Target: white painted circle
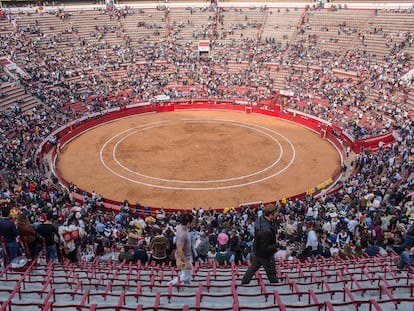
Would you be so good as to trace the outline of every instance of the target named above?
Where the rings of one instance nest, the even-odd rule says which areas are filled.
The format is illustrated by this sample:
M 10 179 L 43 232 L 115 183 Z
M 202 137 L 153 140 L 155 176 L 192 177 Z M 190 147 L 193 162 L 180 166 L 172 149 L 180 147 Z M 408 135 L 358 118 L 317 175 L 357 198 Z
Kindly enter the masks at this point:
M 262 169 L 249 174 L 225 179 L 207 180 L 178 180 L 161 178 L 147 175 L 134 171 L 123 165 L 116 156 L 116 151 L 120 143 L 132 135 L 147 130 L 158 127 L 171 125 L 172 121 L 163 121 L 150 123 L 131 128 L 123 131 L 115 135 L 108 139 L 100 150 L 100 160 L 107 170 L 118 177 L 131 182 L 147 186 L 165 189 L 194 191 L 207 190 L 214 190 L 235 188 L 247 186 L 265 181 L 282 173 L 291 166 L 295 159 L 295 148 L 288 138 L 274 130 L 255 124 L 241 122 L 237 122 L 230 120 L 204 119 L 184 119 L 183 121 L 189 123 L 199 123 L 204 122 L 222 124 L 228 124 L 245 128 L 256 132 L 269 138 L 275 144 L 279 147 L 280 151 L 279 156 L 274 160 L 272 164 Z M 242 182 L 247 178 L 262 174 L 274 168 L 281 160 L 284 152 L 281 143 L 271 135 L 276 135 L 283 139 L 290 147 L 292 151 L 292 156 L 288 163 L 283 168 L 271 173 L 267 176 L 252 181 Z M 118 172 L 107 163 L 105 162 L 103 154 L 109 143 L 118 139 L 112 151 L 112 158 L 119 167 L 125 171 L 136 176 L 152 180 L 152 182 L 144 182 L 140 180 L 130 178 Z M 228 185 L 205 187 L 194 187 L 194 184 L 228 183 L 238 181 L 238 183 Z M 159 185 L 153 182 L 164 182 L 180 184 L 180 186 L 173 186 Z M 192 184 L 187 186 L 184 184 Z M 198 147 L 197 143 L 195 146 Z

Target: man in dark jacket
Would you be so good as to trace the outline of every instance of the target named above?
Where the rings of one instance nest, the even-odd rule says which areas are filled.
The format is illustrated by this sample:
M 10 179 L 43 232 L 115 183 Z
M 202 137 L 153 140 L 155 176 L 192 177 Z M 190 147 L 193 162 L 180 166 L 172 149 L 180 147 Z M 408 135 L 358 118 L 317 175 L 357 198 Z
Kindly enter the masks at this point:
M 5 206 L 1 209 L 0 228 L 0 237 L 4 237 L 5 249 L 1 249 L 4 262 L 4 267 L 6 267 L 12 260 L 18 256 L 19 250 L 19 246 L 16 239 L 18 235 L 18 231 L 16 226 L 9 217 L 10 212 L 10 208 Z M 7 251 L 7 257 L 5 251 L 5 250 Z
M 43 237 L 45 244 L 47 253 L 46 254 L 47 260 L 49 261 L 53 261 L 57 256 L 57 249 L 56 244 L 54 239 L 58 237 L 58 228 L 51 223 L 52 217 L 53 219 L 53 214 L 49 212 L 49 213 L 41 215 L 41 224 L 37 226 L 36 230 L 38 234 Z
M 140 261 L 141 263 L 145 263 L 148 262 L 149 258 L 148 254 L 145 248 L 144 241 L 140 241 L 139 240 L 138 245 L 134 252 L 134 260 L 135 262 Z
M 273 223 L 276 219 L 278 214 L 278 210 L 275 205 L 271 204 L 265 205 L 264 215 L 259 217 L 255 222 L 254 229 L 255 229 L 254 238 L 252 262 L 245 274 L 242 280 L 242 284 L 248 284 L 258 269 L 263 265 L 270 283 L 279 283 L 276 273 L 276 269 L 274 255 L 277 249 L 277 245 L 276 230 Z

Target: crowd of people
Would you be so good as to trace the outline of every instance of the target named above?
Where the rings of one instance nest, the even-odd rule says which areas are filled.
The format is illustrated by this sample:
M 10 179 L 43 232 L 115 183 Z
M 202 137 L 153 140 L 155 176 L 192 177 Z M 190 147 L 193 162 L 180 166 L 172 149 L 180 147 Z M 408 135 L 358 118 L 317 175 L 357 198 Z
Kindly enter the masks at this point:
M 38 106 L 25 112 L 17 102 L 1 112 L 1 193 L 4 222 L 11 216 L 18 231 L 9 232 L 10 222 L 0 228 L 10 260 L 24 252 L 28 256 L 36 256 L 42 248 L 46 250 L 48 260 L 61 260 L 63 255 L 73 261 L 118 250 L 122 260 L 157 261 L 176 260 L 176 230 L 183 212 L 152 211 L 124 202 L 119 212 L 103 209 L 100 195 L 84 193 L 84 202 L 75 202 L 70 194 L 77 186 L 66 189 L 56 185 L 46 164 L 37 162 L 35 157 L 38 145 L 56 129 L 80 117 L 82 112 L 72 109 L 73 105 L 80 100 L 92 113 L 136 101 L 152 101 L 155 96 L 162 94 L 175 98 L 184 97 L 208 97 L 222 99 L 241 97 L 251 102 L 276 96 L 272 72 L 266 63 L 278 64 L 279 72 L 287 72 L 283 87 L 293 91 L 294 96 L 280 103 L 341 125 L 345 131 L 357 139 L 394 130 L 395 142 L 389 146 L 378 145 L 378 151 L 360 150 L 352 166 L 353 172 L 338 192 L 276 202 L 277 260 L 292 258 L 375 255 L 382 252 L 397 251 L 405 259 L 414 239 L 410 224 L 414 221 L 414 184 L 412 160 L 414 154 L 412 109 L 408 102 L 410 83 L 399 80 L 410 62 L 408 50 L 412 43 L 412 33 L 403 33 L 398 43 L 391 40 L 391 34 L 381 30 L 384 46 L 389 50 L 383 59 L 378 59 L 358 46 L 350 47 L 339 59 L 336 53 L 321 53 L 322 42 L 310 35 L 307 43 L 282 44 L 271 38 L 228 38 L 248 28 L 256 29 L 259 25 L 246 17 L 239 29 L 225 29 L 228 9 L 213 6 L 206 9 L 211 17 L 202 29 L 196 29 L 194 36 L 208 37 L 213 42 L 223 42 L 216 55 L 205 59 L 180 45 L 175 27 L 186 28 L 195 27 L 191 21 L 192 10 L 187 11 L 189 22 L 181 24 L 168 23 L 171 12 L 165 7 L 161 8 L 164 23 L 170 25 L 167 40 L 159 40 L 163 35 L 155 25 L 136 25 L 141 31 L 151 31 L 151 38 L 158 38 L 159 43 L 149 47 L 150 39 L 143 42 L 147 47 L 140 49 L 132 48 L 133 39 L 122 22 L 141 12 L 126 8 L 110 7 L 96 14 L 108 15 L 108 25 L 98 25 L 91 41 L 70 22 L 71 16 L 62 10 L 55 11 L 56 17 L 66 22 L 67 28 L 52 36 L 45 34 L 40 27 L 37 12 L 29 25 L 19 23 L 19 16 L 4 10 L 2 18 L 8 22 L 0 35 L 2 48 L 0 55 L 9 57 L 29 74 L 29 79 L 17 78 L 18 86 L 39 100 Z M 251 259 L 255 222 L 264 212 L 265 206 L 219 211 L 196 208 L 190 212 L 194 219 L 190 228 L 192 260 L 227 262 L 245 262 Z M 306 38 L 315 8 L 310 8 L 303 20 L 292 28 Z M 350 82 L 337 76 L 333 69 L 339 68 L 361 73 Z M 120 45 L 111 45 L 104 38 L 110 32 L 117 33 Z M 239 71 L 229 70 L 231 61 L 244 64 Z M 17 82 L 3 72 L 0 77 L 2 83 Z M 59 49 L 65 42 L 64 37 L 74 45 L 68 50 Z M 193 86 L 185 91 L 176 85 L 185 81 Z M 315 104 L 311 99 L 321 96 L 328 104 Z M 368 124 L 360 124 L 361 115 L 369 115 Z M 241 51 L 234 60 L 227 51 Z M 353 118 L 346 117 L 345 111 L 353 112 Z M 375 30 L 359 28 L 359 32 Z M 187 249 L 183 261 L 189 257 Z M 403 268 L 407 260 L 398 265 Z M 20 243 L 14 243 L 18 235 Z

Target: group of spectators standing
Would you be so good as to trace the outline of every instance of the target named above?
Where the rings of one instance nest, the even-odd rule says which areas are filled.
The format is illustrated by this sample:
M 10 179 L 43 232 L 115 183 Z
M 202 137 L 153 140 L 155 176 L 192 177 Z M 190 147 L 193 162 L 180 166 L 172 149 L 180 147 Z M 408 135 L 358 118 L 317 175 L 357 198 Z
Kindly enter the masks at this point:
M 91 253 L 93 257 L 119 249 L 121 259 L 162 262 L 175 259 L 175 234 L 182 212 L 152 212 L 142 208 L 134 209 L 125 201 L 119 213 L 105 211 L 98 195 L 85 193 L 85 201 L 75 203 L 69 190 L 58 187 L 43 174 L 49 169 L 34 159 L 37 146 L 56 129 L 81 116 L 70 107 L 76 101 L 84 101 L 92 112 L 126 104 L 135 99 L 146 101 L 162 93 L 175 97 L 179 96 L 230 98 L 241 94 L 225 91 L 234 85 L 251 87 L 251 81 L 255 80 L 254 91 L 243 94 L 250 102 L 272 95 L 273 83 L 265 62 L 275 62 L 292 74 L 284 81 L 296 95 L 283 104 L 343 125 L 345 131 L 357 138 L 394 130 L 396 141 L 390 146 L 379 146 L 378 151 L 360 150 L 352 166 L 353 172 L 338 192 L 275 203 L 278 211 L 275 221 L 278 243 L 276 258 L 282 260 L 296 257 L 373 255 L 393 250 L 403 254 L 413 241 L 410 223 L 414 220 L 413 137 L 413 120 L 407 105 L 408 85 L 398 81 L 404 69 L 409 64 L 405 49 L 412 44 L 412 33 L 403 33 L 399 43 L 391 43 L 388 33 L 383 33 L 390 50 L 383 61 L 371 67 L 373 56 L 355 47 L 339 60 L 341 68 L 363 72 L 357 87 L 338 80 L 331 69 L 338 55 L 319 53 L 317 38 L 309 38 L 310 45 L 281 45 L 270 37 L 264 41 L 244 39 L 226 41 L 224 51 L 244 48 L 254 53 L 243 56 L 248 66 L 238 72 L 227 72 L 228 57 L 224 54 L 208 60 L 194 58 L 194 54 L 173 48 L 175 38 L 145 50 L 133 50 L 127 44 L 111 47 L 105 40 L 105 32 L 122 31 L 121 20 L 119 28 L 97 27 L 103 37 L 95 42 L 81 37 L 68 55 L 57 49 L 62 37 L 77 31 L 73 24 L 60 35 L 49 37 L 41 32 L 36 22 L 32 25 L 20 25 L 14 16 L 6 11 L 3 17 L 10 23 L 0 35 L 3 55 L 10 57 L 28 72 L 30 79 L 20 79 L 19 83 L 28 92 L 40 100 L 38 107 L 23 113 L 18 104 L 1 111 L 1 198 L 3 209 L 0 230 L 10 260 L 22 253 L 36 257 L 41 247 L 46 250 L 48 260 L 60 260 L 64 255 L 74 262 Z M 195 209 L 191 212 L 195 220 L 190 231 L 194 261 L 244 262 L 251 259 L 255 223 L 266 207 L 260 206 L 226 211 Z M 210 25 L 203 30 L 215 39 L 220 40 L 220 30 L 226 25 L 223 9 L 212 7 Z M 344 106 L 348 111 L 370 112 L 375 119 L 372 129 L 360 124 L 357 119 L 346 120 L 343 112 Z M 179 80 L 193 81 L 195 86 L 189 94 L 165 86 Z M 310 104 L 301 94 L 324 95 L 329 106 Z M 111 73 L 121 68 L 124 63 L 129 65 L 129 76 L 111 81 Z M 37 40 L 32 39 L 37 36 L 41 40 L 49 40 L 51 53 L 45 54 Z M 79 82 L 71 82 L 71 78 L 79 76 L 89 91 L 79 94 Z M 167 72 L 168 65 L 157 60 L 173 60 L 175 70 Z M 117 99 L 110 94 L 129 89 L 133 91 Z M 374 90 L 378 96 L 373 103 L 367 102 L 367 94 Z M 312 17 L 300 24 L 305 35 Z M 129 9 L 127 14 L 119 14 L 119 20 L 130 18 L 132 14 Z M 140 56 L 147 60 L 146 64 L 133 65 Z M 10 77 L 2 73 L 0 82 L 10 82 Z M 304 69 L 297 69 L 305 54 Z M 113 9 L 102 13 L 114 17 Z M 109 47 L 113 53 L 101 52 Z M 266 56 L 270 50 L 274 51 L 273 56 Z M 164 17 L 167 22 L 169 14 L 167 10 Z M 56 12 L 58 18 L 65 12 Z M 254 48 L 263 43 L 263 49 Z M 247 20 L 246 24 L 257 27 Z M 291 78 L 300 75 L 301 79 Z
M 289 200 L 285 203 L 278 202 L 274 205 L 277 211 L 273 218 L 277 242 L 274 255 L 276 260 L 288 260 L 294 257 L 302 259 L 319 256 L 330 257 L 373 256 L 391 251 L 402 253 L 413 246 L 414 240 L 414 186 L 411 169 L 401 162 L 402 156 L 397 144 L 376 153 L 361 153 L 357 159 L 356 168 L 358 172 L 346 181 L 340 190 L 331 194 L 323 194 L 317 198 L 309 195 L 301 199 Z M 75 203 L 66 189 L 52 190 L 45 185 L 29 185 L 30 190 L 23 187 L 19 196 L 10 196 L 2 209 L 3 216 L 0 235 L 5 237 L 5 247 L 11 260 L 23 252 L 29 256 L 36 256 L 41 248 L 45 249 L 48 260 L 61 260 L 61 255 L 77 262 L 81 258 L 89 260 L 96 256 L 107 254 L 119 254 L 119 260 L 163 263 L 176 260 L 176 229 L 184 212 L 179 211 L 167 212 L 161 209 L 154 213 L 142 206 L 131 206 L 127 201 L 123 202 L 119 212 L 105 210 L 98 196 L 86 197 L 83 203 Z M 221 264 L 233 262 L 242 263 L 252 259 L 252 251 L 256 220 L 263 216 L 265 209 L 264 205 L 256 207 L 247 207 L 223 211 L 195 208 L 190 212 L 194 219 L 190 227 L 192 258 L 201 262 L 215 260 Z M 392 166 L 377 163 L 387 157 L 396 157 Z M 75 236 L 67 236 L 68 232 L 76 232 Z

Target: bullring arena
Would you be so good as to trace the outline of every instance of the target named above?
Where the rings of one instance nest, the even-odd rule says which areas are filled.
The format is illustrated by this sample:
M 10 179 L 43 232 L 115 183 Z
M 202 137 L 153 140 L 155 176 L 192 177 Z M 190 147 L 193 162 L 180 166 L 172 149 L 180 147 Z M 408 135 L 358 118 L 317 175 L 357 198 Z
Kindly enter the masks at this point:
M 118 201 L 138 202 L 142 205 L 177 209 L 208 208 L 234 208 L 249 202 L 269 202 L 292 196 L 311 189 L 334 176 L 340 171 L 341 164 L 338 152 L 330 143 L 320 137 L 319 133 L 315 133 L 296 125 L 269 117 L 262 117 L 242 112 L 204 111 L 185 111 L 158 113 L 129 118 L 113 122 L 94 128 L 71 141 L 67 147 L 61 148 L 57 163 L 57 167 L 64 178 L 77 184 L 78 187 L 99 193 Z
M 256 2 L 209 1 L 195 2 L 165 1 L 124 1 L 64 2 L 0 1 L 0 159 L 1 239 L 0 310 L 207 310 L 211 311 L 244 310 L 414 310 L 413 250 L 414 244 L 414 116 L 414 7 L 412 2 Z M 262 268 L 247 286 L 240 283 L 251 262 L 254 224 L 267 204 L 275 204 L 279 211 L 275 226 L 278 244 L 275 260 L 278 284 L 271 283 Z M 195 219 L 191 231 L 194 264 L 190 283 L 168 284 L 180 272 L 174 260 L 175 234 L 182 213 L 194 213 Z M 170 245 L 162 259 L 154 260 L 157 247 L 151 244 L 155 237 L 165 237 Z M 43 234 L 42 227 L 57 228 L 58 234 Z M 207 240 L 208 253 L 203 255 L 199 245 Z M 312 232 L 317 236 L 317 246 L 310 248 Z M 219 233 L 228 241 L 220 248 Z M 138 251 L 150 258 L 138 260 Z

